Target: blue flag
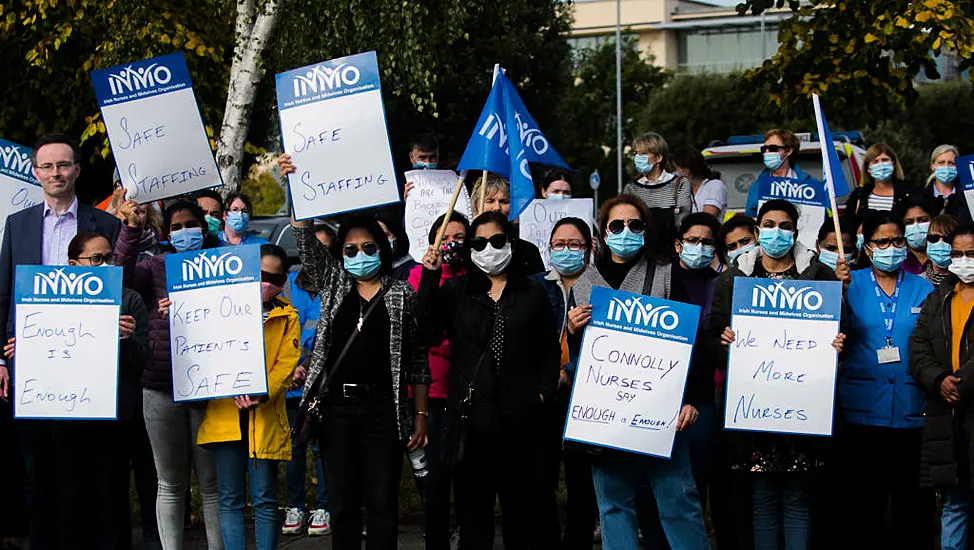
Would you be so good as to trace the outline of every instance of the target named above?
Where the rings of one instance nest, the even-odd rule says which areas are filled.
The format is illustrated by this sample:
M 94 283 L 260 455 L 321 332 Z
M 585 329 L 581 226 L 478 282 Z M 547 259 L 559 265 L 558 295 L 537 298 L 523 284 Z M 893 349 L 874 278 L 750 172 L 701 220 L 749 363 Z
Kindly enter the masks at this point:
M 514 220 L 536 196 L 529 166 L 531 162 L 571 169 L 551 145 L 527 110 L 514 87 L 502 71 L 498 70 L 489 96 L 458 167 L 459 171 L 472 169 L 487 170 L 509 179 L 511 208 L 509 219 Z
M 839 197 L 849 194 L 851 190 L 847 182 L 835 148 L 833 139 L 820 104 L 819 96 L 813 93 L 813 103 L 823 159 L 823 178 L 830 196 Z

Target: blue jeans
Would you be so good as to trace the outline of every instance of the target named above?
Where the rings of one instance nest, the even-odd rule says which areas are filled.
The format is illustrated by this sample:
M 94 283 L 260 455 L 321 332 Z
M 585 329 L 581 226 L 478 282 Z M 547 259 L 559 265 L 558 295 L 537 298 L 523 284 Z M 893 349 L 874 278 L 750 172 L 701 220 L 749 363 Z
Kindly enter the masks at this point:
M 783 529 L 786 550 L 805 550 L 809 549 L 810 532 L 808 475 L 799 473 L 772 474 L 768 473 L 759 473 L 752 476 L 754 543 L 755 550 L 777 550 Z
M 244 509 L 247 501 L 246 478 L 250 481 L 250 495 L 255 517 L 256 550 L 272 550 L 277 548 L 279 525 L 277 514 L 277 469 L 278 461 L 249 458 L 247 441 L 210 444 L 212 449 L 217 469 L 217 477 L 219 496 L 219 514 L 223 539 L 226 550 L 246 550 L 246 537 L 244 521 Z
M 292 438 L 292 460 L 285 464 L 286 493 L 288 497 L 287 507 L 305 510 L 306 451 L 310 447 L 313 455 L 317 485 L 317 491 L 315 509 L 328 509 L 327 487 L 324 474 L 322 458 L 318 445 L 317 438 L 313 437 L 303 443 L 296 438 Z M 293 427 L 299 409 L 300 398 L 296 399 L 288 399 L 286 408 L 289 424 Z
M 956 486 L 942 489 L 941 491 L 943 506 L 942 517 L 941 550 L 967 550 L 969 517 L 971 502 L 971 490 L 968 484 L 962 483 Z
M 691 470 L 688 438 L 683 434 L 676 434 L 671 460 L 625 452 L 606 450 L 593 463 L 593 477 L 601 520 L 603 548 L 607 550 L 628 550 L 638 548 L 637 496 L 636 491 L 639 486 L 652 488 L 664 532 L 672 550 L 709 550 L 701 505 Z

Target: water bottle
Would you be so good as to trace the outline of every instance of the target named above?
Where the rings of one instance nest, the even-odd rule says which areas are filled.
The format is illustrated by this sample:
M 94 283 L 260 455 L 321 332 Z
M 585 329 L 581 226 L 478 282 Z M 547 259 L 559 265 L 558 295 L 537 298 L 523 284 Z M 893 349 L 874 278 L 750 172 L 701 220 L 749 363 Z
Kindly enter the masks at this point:
M 413 470 L 414 477 L 419 478 L 425 478 L 428 473 L 428 465 L 424 449 L 418 448 L 408 452 L 408 456 Z

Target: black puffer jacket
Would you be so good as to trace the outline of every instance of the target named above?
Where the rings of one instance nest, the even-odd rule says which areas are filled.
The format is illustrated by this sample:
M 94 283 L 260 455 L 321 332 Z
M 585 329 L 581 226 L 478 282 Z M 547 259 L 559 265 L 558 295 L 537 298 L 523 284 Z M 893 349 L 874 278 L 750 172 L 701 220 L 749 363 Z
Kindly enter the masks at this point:
M 943 487 L 956 485 L 958 481 L 955 446 L 967 445 L 969 457 L 974 457 L 974 441 L 970 437 L 967 442 L 954 441 L 956 423 L 965 422 L 969 435 L 974 417 L 974 330 L 974 323 L 968 320 L 961 342 L 960 359 L 960 368 L 954 375 L 962 379 L 959 389 L 962 400 L 961 406 L 955 407 L 948 404 L 940 397 L 940 383 L 952 372 L 950 304 L 955 295 L 954 288 L 959 280 L 951 274 L 924 302 L 910 342 L 910 369 L 915 380 L 926 393 L 927 397 L 922 440 L 920 481 L 923 486 Z

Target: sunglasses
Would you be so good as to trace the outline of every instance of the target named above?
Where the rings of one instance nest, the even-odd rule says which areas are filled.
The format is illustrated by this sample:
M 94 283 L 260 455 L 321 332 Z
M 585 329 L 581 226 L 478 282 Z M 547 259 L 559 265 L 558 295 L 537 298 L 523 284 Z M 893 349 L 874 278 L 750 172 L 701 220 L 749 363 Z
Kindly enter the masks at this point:
M 785 149 L 785 147 L 780 145 L 770 144 L 772 145 L 762 145 L 760 149 L 761 153 L 773 152 L 774 153 L 779 152 Z
M 287 281 L 287 274 L 281 274 L 273 273 L 261 270 L 261 281 L 277 286 L 283 286 Z
M 890 246 L 901 247 L 905 245 L 906 241 L 904 237 L 894 237 L 892 238 L 887 238 L 875 239 L 869 242 L 873 243 L 873 248 L 877 248 L 884 249 Z
M 627 225 L 631 232 L 639 234 L 645 230 L 646 224 L 640 219 L 633 219 L 626 221 L 618 219 L 608 223 L 608 231 L 614 234 L 621 234 Z
M 359 251 L 360 251 L 369 256 L 375 255 L 378 251 L 378 244 L 370 242 L 364 244 L 360 247 L 353 244 L 345 245 L 343 248 L 343 253 L 345 257 L 352 258 L 356 257 Z
M 947 242 L 950 236 L 951 235 L 947 235 L 932 233 L 928 233 L 926 237 L 927 242 L 932 244 L 941 241 Z
M 478 252 L 486 249 L 488 243 L 495 249 L 502 249 L 508 242 L 508 238 L 506 234 L 502 233 L 498 233 L 489 238 L 481 237 L 475 237 L 469 240 L 468 244 L 471 249 Z

